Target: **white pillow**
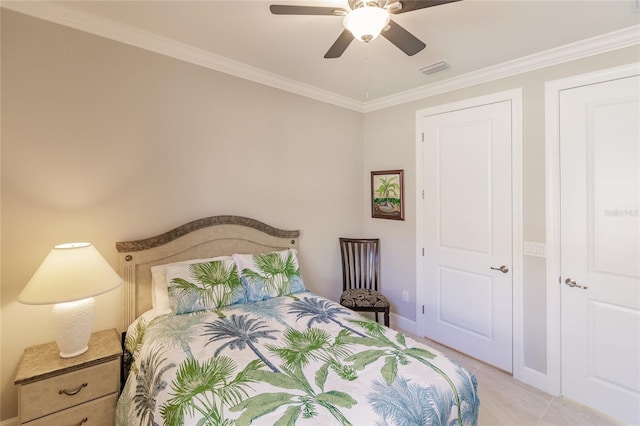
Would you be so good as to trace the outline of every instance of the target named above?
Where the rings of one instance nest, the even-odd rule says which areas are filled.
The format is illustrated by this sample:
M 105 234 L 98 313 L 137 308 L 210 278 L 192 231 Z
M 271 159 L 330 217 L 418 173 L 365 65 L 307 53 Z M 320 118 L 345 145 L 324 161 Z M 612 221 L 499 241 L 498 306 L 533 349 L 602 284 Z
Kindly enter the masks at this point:
M 168 291 L 168 285 L 166 273 L 166 268 L 172 266 L 184 265 L 207 262 L 217 260 L 232 259 L 232 256 L 221 256 L 217 257 L 204 259 L 194 259 L 167 264 L 159 265 L 151 267 L 152 281 L 152 305 L 156 315 L 168 314 L 172 312 L 170 305 Z

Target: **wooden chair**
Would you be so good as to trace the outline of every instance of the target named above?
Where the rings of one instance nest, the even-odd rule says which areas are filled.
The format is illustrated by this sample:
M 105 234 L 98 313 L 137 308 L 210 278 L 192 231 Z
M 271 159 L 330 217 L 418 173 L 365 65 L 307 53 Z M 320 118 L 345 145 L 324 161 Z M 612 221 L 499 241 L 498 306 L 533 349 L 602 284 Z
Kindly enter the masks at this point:
M 378 321 L 378 312 L 384 313 L 384 325 L 389 327 L 389 313 L 390 305 L 388 299 L 379 292 L 380 278 L 380 270 L 379 239 L 366 239 L 340 238 L 343 278 L 343 292 L 340 299 L 340 304 L 353 310 L 358 311 L 374 312 L 376 321 Z

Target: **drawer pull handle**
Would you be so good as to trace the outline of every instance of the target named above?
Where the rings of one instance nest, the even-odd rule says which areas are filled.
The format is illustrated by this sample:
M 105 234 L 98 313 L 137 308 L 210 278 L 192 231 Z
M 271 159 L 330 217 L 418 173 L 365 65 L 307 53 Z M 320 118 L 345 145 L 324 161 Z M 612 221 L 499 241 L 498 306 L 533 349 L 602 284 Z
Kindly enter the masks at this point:
M 72 396 L 77 394 L 78 393 L 85 387 L 88 385 L 85 381 L 83 384 L 82 384 L 77 388 L 73 390 L 64 390 L 66 389 L 59 390 L 59 394 L 61 395 L 63 394 L 68 396 Z
M 81 426 L 82 424 L 87 422 L 88 420 L 87 416 L 86 418 L 85 416 L 77 425 L 77 426 Z

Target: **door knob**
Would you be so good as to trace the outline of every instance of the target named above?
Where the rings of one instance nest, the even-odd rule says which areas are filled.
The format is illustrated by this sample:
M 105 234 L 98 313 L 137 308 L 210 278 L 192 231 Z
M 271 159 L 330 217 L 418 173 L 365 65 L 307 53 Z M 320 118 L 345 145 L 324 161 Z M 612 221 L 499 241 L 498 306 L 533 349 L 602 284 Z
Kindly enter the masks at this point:
M 570 287 L 575 287 L 586 290 L 589 287 L 587 286 L 578 285 L 575 280 L 571 279 L 572 278 L 568 278 L 565 280 L 565 284 Z
M 495 270 L 501 271 L 503 273 L 507 273 L 509 272 L 509 268 L 507 266 L 503 265 L 502 266 L 495 268 L 497 267 L 490 267 L 490 269 Z

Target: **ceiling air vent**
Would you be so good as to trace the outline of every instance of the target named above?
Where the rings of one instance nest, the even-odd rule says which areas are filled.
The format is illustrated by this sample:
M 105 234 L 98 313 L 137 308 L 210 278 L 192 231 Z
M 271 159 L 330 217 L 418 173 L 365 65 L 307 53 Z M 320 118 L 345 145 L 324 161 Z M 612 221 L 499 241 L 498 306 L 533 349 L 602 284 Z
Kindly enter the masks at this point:
M 423 67 L 418 70 L 425 75 L 429 75 L 446 69 L 450 67 L 449 66 L 447 62 L 443 60 L 439 61 Z

